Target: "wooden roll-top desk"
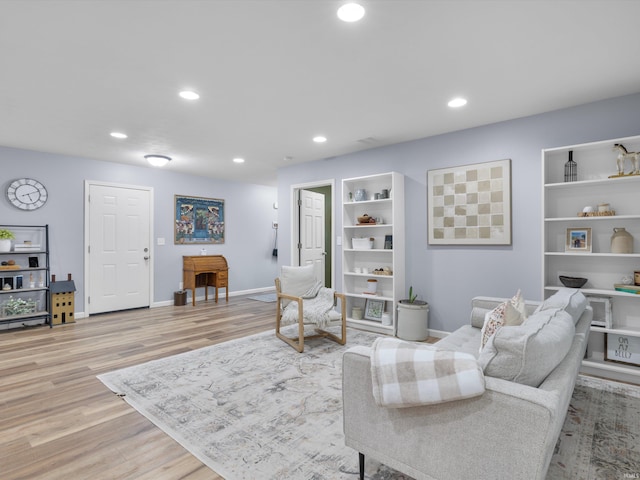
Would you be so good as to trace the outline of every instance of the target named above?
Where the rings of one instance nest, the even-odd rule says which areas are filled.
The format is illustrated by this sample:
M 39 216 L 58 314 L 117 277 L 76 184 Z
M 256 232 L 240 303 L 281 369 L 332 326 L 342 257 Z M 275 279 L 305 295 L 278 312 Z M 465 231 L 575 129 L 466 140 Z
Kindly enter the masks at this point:
M 208 286 L 215 287 L 215 302 L 218 303 L 218 288 L 223 287 L 226 289 L 226 301 L 228 301 L 228 266 L 225 257 L 221 255 L 198 255 L 196 256 L 183 256 L 183 283 L 184 289 L 190 289 L 192 293 L 192 303 L 195 307 L 196 297 L 196 288 L 205 287 L 205 301 L 208 300 Z

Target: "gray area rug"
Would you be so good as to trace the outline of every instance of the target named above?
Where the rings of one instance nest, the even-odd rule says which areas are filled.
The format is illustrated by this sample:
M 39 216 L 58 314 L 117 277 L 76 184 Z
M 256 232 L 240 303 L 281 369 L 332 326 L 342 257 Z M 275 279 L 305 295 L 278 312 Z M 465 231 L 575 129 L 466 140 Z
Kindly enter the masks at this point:
M 125 400 L 204 463 L 226 479 L 279 479 L 332 480 L 357 478 L 358 465 L 357 453 L 344 445 L 342 429 L 341 366 L 343 352 L 353 345 L 371 345 L 377 335 L 350 329 L 346 347 L 323 339 L 307 342 L 304 354 L 299 354 L 276 337 L 272 331 L 236 340 L 105 374 L 98 377 L 112 391 L 124 395 Z M 605 479 L 640 478 L 640 388 L 580 376 L 570 409 L 549 470 L 548 479 Z M 410 478 L 367 458 L 367 479 L 401 480 Z
M 271 293 L 273 294 L 265 294 L 247 297 L 250 299 L 258 301 L 270 303 L 272 302 L 276 302 L 277 298 L 276 293 Z

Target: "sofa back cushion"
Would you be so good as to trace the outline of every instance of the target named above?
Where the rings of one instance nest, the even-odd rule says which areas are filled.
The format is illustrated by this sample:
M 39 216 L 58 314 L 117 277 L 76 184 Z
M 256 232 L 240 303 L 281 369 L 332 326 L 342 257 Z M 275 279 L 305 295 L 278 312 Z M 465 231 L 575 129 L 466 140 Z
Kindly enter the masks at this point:
M 574 321 L 571 315 L 563 310 L 550 308 L 539 311 L 525 320 L 522 325 L 514 326 L 503 326 L 489 339 L 485 347 L 480 354 L 478 361 L 483 370 L 485 375 L 536 387 L 548 376 L 563 359 L 570 349 L 575 333 Z
M 587 299 L 579 289 L 562 288 L 543 302 L 539 307 L 537 311 L 541 311 L 551 309 L 562 309 L 571 315 L 576 324 L 589 303 Z

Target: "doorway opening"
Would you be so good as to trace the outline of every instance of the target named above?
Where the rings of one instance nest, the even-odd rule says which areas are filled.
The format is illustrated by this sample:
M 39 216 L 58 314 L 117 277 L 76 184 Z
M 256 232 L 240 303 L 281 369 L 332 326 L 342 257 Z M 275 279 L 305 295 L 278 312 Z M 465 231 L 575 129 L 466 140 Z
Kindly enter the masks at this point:
M 333 267 L 334 255 L 333 247 L 335 210 L 334 199 L 335 180 L 326 180 L 306 184 L 292 185 L 291 220 L 292 229 L 291 250 L 291 265 L 297 265 L 316 264 L 319 278 L 324 278 L 324 285 L 331 288 L 335 283 L 335 271 Z

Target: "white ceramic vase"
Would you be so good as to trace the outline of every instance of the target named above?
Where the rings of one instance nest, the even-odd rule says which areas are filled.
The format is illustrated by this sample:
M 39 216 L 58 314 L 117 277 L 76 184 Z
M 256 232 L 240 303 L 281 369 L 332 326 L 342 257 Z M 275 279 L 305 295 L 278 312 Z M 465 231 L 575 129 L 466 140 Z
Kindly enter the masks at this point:
M 0 252 L 10 252 L 11 250 L 11 239 L 0 239 Z

